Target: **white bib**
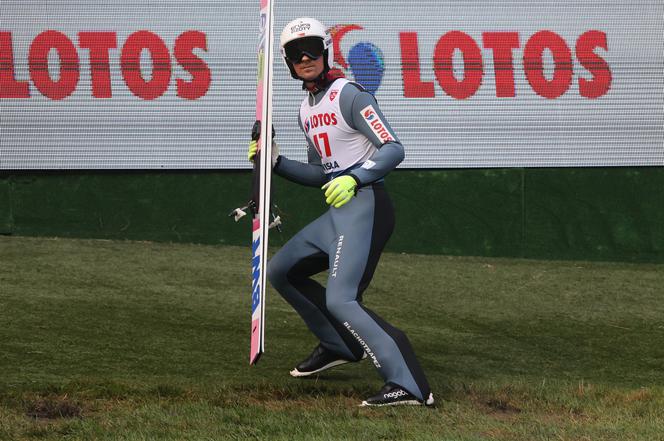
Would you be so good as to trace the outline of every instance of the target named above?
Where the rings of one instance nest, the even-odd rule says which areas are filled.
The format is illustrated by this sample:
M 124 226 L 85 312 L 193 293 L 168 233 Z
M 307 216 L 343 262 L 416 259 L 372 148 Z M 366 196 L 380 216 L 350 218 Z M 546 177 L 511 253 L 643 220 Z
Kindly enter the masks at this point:
M 370 140 L 360 132 L 350 127 L 344 119 L 341 112 L 340 105 L 341 90 L 348 85 L 349 81 L 342 78 L 336 80 L 319 103 L 315 105 L 310 105 L 308 96 L 303 100 L 300 110 L 301 123 L 307 137 L 315 147 L 320 156 L 323 167 L 326 174 L 341 172 L 357 164 L 361 164 L 374 154 L 377 150 Z

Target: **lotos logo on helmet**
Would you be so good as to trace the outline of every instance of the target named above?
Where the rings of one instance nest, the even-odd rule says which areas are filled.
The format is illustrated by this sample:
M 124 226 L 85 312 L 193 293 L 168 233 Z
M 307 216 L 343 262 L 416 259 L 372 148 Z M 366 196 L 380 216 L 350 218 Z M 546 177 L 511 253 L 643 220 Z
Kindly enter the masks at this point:
M 383 53 L 377 46 L 370 42 L 360 42 L 354 45 L 349 51 L 346 59 L 341 51 L 341 42 L 345 35 L 351 31 L 356 30 L 363 30 L 362 26 L 354 24 L 350 25 L 339 25 L 333 26 L 330 30 L 332 37 L 334 52 L 334 62 L 341 67 L 341 72 L 345 75 L 350 70 L 355 81 L 363 86 L 370 94 L 375 94 L 381 84 L 384 74 L 385 69 Z
M 299 33 L 308 31 L 311 29 L 311 25 L 308 23 L 303 23 L 291 27 L 291 33 Z

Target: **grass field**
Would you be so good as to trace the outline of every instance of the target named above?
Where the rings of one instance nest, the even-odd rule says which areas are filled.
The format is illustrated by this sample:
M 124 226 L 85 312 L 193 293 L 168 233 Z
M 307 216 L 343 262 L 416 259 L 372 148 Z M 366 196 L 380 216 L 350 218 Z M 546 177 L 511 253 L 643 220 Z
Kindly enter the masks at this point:
M 244 248 L 126 242 L 0 237 L 0 440 L 500 440 L 664 440 L 664 265 L 540 261 L 384 254 L 373 283 L 365 295 L 366 304 L 407 332 L 431 381 L 439 405 L 436 409 L 412 408 L 366 409 L 356 405 L 383 384 L 369 362 L 347 365 L 310 380 L 292 379 L 287 372 L 317 344 L 293 311 L 271 290 L 268 295 L 266 354 L 257 367 L 248 366 L 249 326 L 249 250 Z

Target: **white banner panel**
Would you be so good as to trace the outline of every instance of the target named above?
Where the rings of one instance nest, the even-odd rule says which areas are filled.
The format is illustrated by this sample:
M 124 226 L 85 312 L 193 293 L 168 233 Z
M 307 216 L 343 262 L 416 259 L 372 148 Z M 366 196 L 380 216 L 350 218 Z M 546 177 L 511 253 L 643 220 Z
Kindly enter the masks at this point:
M 323 2 L 276 0 L 275 27 L 277 34 L 288 21 L 299 16 L 314 16 L 333 28 L 336 49 L 335 68 L 372 91 L 407 150 L 404 168 L 609 166 L 664 166 L 664 4 L 661 0 L 487 1 L 372 1 L 362 0 Z M 247 169 L 246 148 L 254 118 L 259 1 L 195 0 L 130 1 L 126 0 L 0 0 L 0 169 Z M 294 159 L 305 159 L 305 141 L 297 126 L 296 114 L 304 93 L 277 56 L 274 83 L 274 123 L 282 153 Z

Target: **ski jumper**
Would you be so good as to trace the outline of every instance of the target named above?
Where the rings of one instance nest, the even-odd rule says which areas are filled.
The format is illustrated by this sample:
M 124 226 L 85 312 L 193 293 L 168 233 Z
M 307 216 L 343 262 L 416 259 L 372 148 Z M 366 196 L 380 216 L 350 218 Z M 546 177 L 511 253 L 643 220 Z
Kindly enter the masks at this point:
M 384 117 L 374 97 L 356 84 L 340 77 L 315 93 L 308 93 L 300 108 L 298 120 L 308 142 L 308 164 L 279 156 L 274 173 L 300 184 L 319 187 L 335 177 L 346 174 L 353 177 L 358 183 L 356 196 L 342 207 L 330 209 L 291 238 L 269 261 L 267 274 L 271 284 L 298 313 L 325 348 L 349 360 L 360 360 L 365 352 L 385 381 L 399 385 L 422 400 L 429 396 L 430 387 L 406 335 L 400 330 L 392 326 L 362 304 L 362 294 L 371 281 L 381 253 L 394 228 L 394 210 L 382 179 L 404 159 L 403 147 Z M 327 269 L 328 276 L 326 289 L 309 277 Z

